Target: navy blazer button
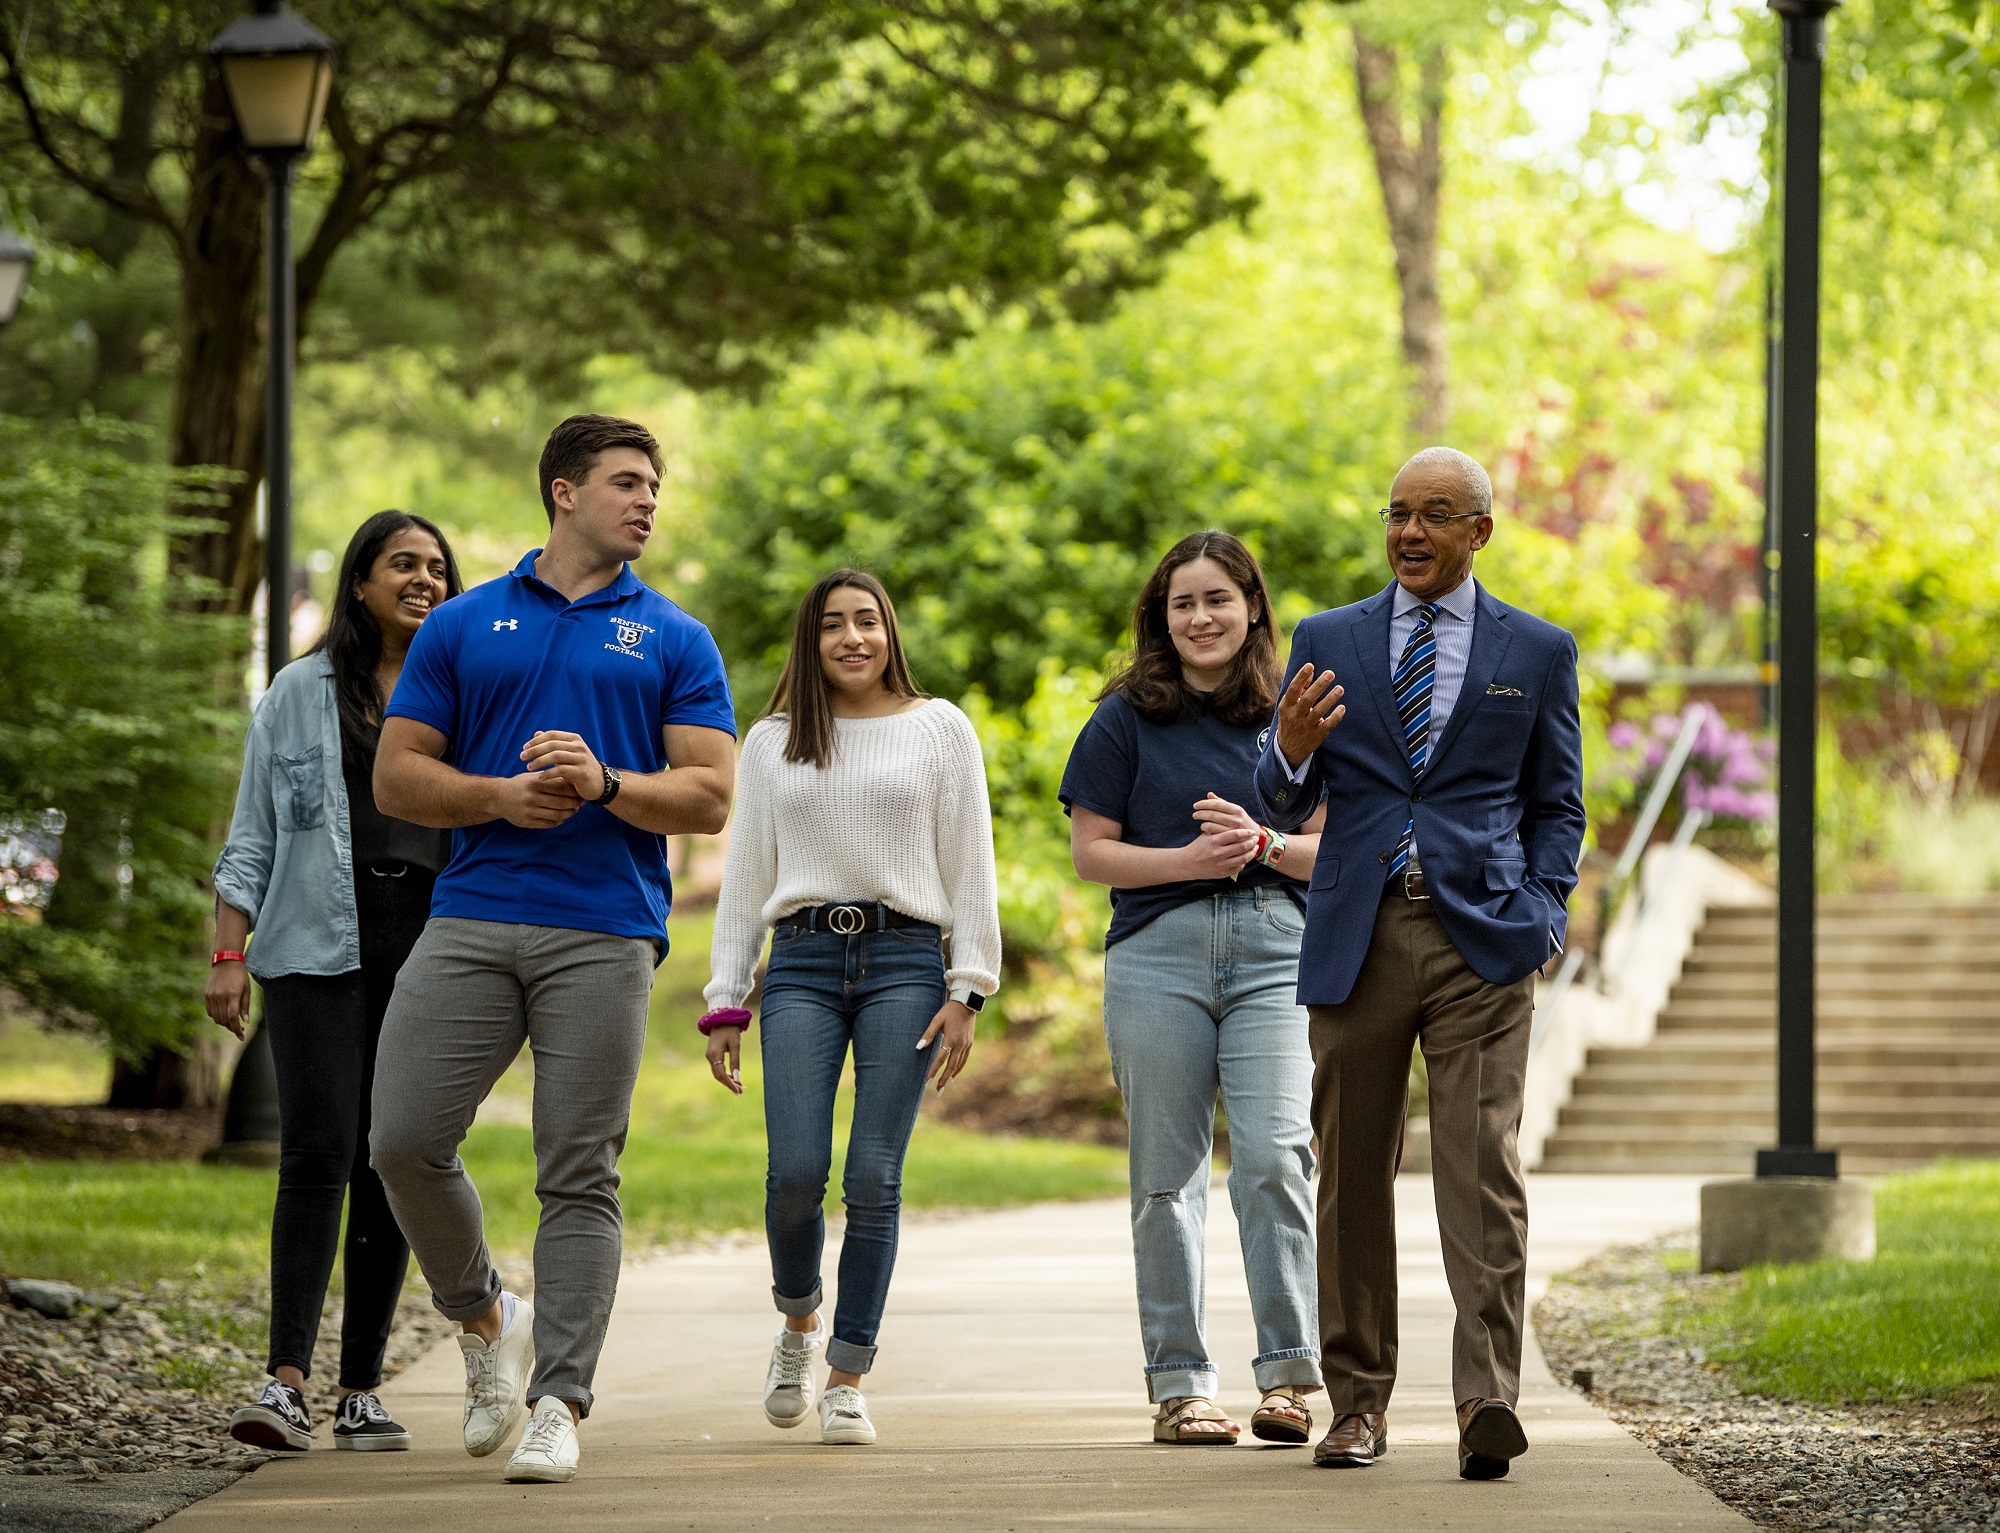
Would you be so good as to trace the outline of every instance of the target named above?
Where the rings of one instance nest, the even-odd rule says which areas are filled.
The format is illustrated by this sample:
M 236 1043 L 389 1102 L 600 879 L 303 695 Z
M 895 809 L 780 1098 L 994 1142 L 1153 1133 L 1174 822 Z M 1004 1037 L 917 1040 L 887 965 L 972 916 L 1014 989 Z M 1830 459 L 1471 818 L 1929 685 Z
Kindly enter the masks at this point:
M 1412 794 L 1411 800 L 1413 804 L 1421 803 L 1423 795 L 1419 792 Z
M 1385 851 L 1379 855 L 1378 861 L 1384 864 L 1388 863 L 1390 859 L 1390 854 Z

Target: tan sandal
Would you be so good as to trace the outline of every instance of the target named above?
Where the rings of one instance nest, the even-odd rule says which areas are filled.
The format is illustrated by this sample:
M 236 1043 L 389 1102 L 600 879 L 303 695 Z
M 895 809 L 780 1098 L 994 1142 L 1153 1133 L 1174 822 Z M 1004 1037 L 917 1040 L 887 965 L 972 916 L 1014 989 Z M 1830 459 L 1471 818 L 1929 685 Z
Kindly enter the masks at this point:
M 1291 1445 L 1304 1445 L 1310 1441 L 1313 1418 L 1302 1397 L 1285 1390 L 1271 1390 L 1264 1395 L 1262 1404 L 1253 1416 L 1251 1426 L 1252 1434 L 1259 1439 Z
M 1182 1445 L 1235 1445 L 1241 1428 L 1204 1397 L 1182 1397 L 1162 1402 L 1154 1419 L 1154 1441 Z M 1223 1430 L 1203 1430 L 1195 1423 L 1222 1422 Z

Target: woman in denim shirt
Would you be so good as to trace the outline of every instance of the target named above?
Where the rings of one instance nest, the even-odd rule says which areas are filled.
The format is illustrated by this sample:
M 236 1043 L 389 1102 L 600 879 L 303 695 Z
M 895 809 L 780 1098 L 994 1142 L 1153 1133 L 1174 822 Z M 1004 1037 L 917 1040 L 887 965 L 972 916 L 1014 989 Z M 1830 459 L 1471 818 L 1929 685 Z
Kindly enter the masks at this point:
M 374 1395 L 406 1270 L 408 1248 L 367 1159 L 368 1110 L 377 1040 L 396 976 L 428 917 L 432 884 L 450 855 L 450 834 L 386 817 L 376 808 L 370 780 L 382 713 L 415 632 L 436 605 L 463 589 L 451 551 L 440 531 L 424 518 L 384 510 L 357 529 L 342 561 L 331 623 L 322 643 L 276 676 L 253 717 L 229 838 L 215 869 L 218 950 L 204 999 L 210 1017 L 241 1039 L 249 1011 L 250 976 L 261 982 L 281 1103 L 281 1159 L 272 1230 L 271 1385 L 231 1419 L 231 1436 L 262 1448 L 308 1449 L 312 1428 L 303 1395 L 340 1233 L 343 1198 L 348 1201 L 337 1449 L 403 1449 L 411 1442 Z

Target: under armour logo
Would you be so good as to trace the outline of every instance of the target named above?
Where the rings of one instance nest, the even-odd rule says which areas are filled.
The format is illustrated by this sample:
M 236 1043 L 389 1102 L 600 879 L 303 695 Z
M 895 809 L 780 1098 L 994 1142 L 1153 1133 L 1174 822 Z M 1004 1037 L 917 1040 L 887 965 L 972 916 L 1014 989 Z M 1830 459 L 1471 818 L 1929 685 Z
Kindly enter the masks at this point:
M 518 620 L 514 619 L 494 620 L 493 627 L 494 631 L 498 633 L 501 629 L 514 630 L 518 629 Z

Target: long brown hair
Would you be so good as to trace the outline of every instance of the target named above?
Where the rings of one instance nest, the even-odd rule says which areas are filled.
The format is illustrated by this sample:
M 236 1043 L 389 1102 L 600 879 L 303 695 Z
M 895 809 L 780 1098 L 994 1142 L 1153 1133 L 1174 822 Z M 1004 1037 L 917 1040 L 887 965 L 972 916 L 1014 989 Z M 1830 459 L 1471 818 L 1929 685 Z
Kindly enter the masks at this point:
M 331 660 L 344 758 L 372 766 L 387 699 L 380 695 L 375 675 L 382 651 L 382 634 L 354 587 L 369 580 L 376 562 L 391 538 L 413 527 L 432 536 L 441 551 L 446 566 L 446 600 L 459 596 L 464 588 L 452 548 L 440 528 L 422 516 L 391 509 L 372 514 L 353 534 L 340 563 L 327 630 L 307 653 L 327 652 Z
M 1250 628 L 1222 683 L 1205 697 L 1216 715 L 1228 724 L 1267 722 L 1274 707 L 1280 675 L 1270 601 L 1259 561 L 1237 537 L 1213 528 L 1184 538 L 1167 551 L 1145 584 L 1135 604 L 1132 619 L 1134 653 L 1112 676 L 1097 697 L 1120 693 L 1135 710 L 1157 723 L 1169 723 L 1183 716 L 1201 696 L 1186 685 L 1182 660 L 1173 643 L 1167 620 L 1167 597 L 1174 574 L 1184 566 L 1202 558 L 1214 560 L 1245 596 Z
M 881 683 L 892 695 L 916 701 L 929 696 L 915 685 L 900 636 L 894 605 L 878 579 L 864 571 L 843 567 L 826 575 L 809 591 L 799 607 L 790 653 L 762 717 L 786 716 L 789 725 L 784 759 L 825 769 L 836 751 L 831 688 L 821 663 L 819 648 L 820 627 L 828 598 L 836 590 L 851 586 L 873 596 L 882 615 L 889 653 Z

